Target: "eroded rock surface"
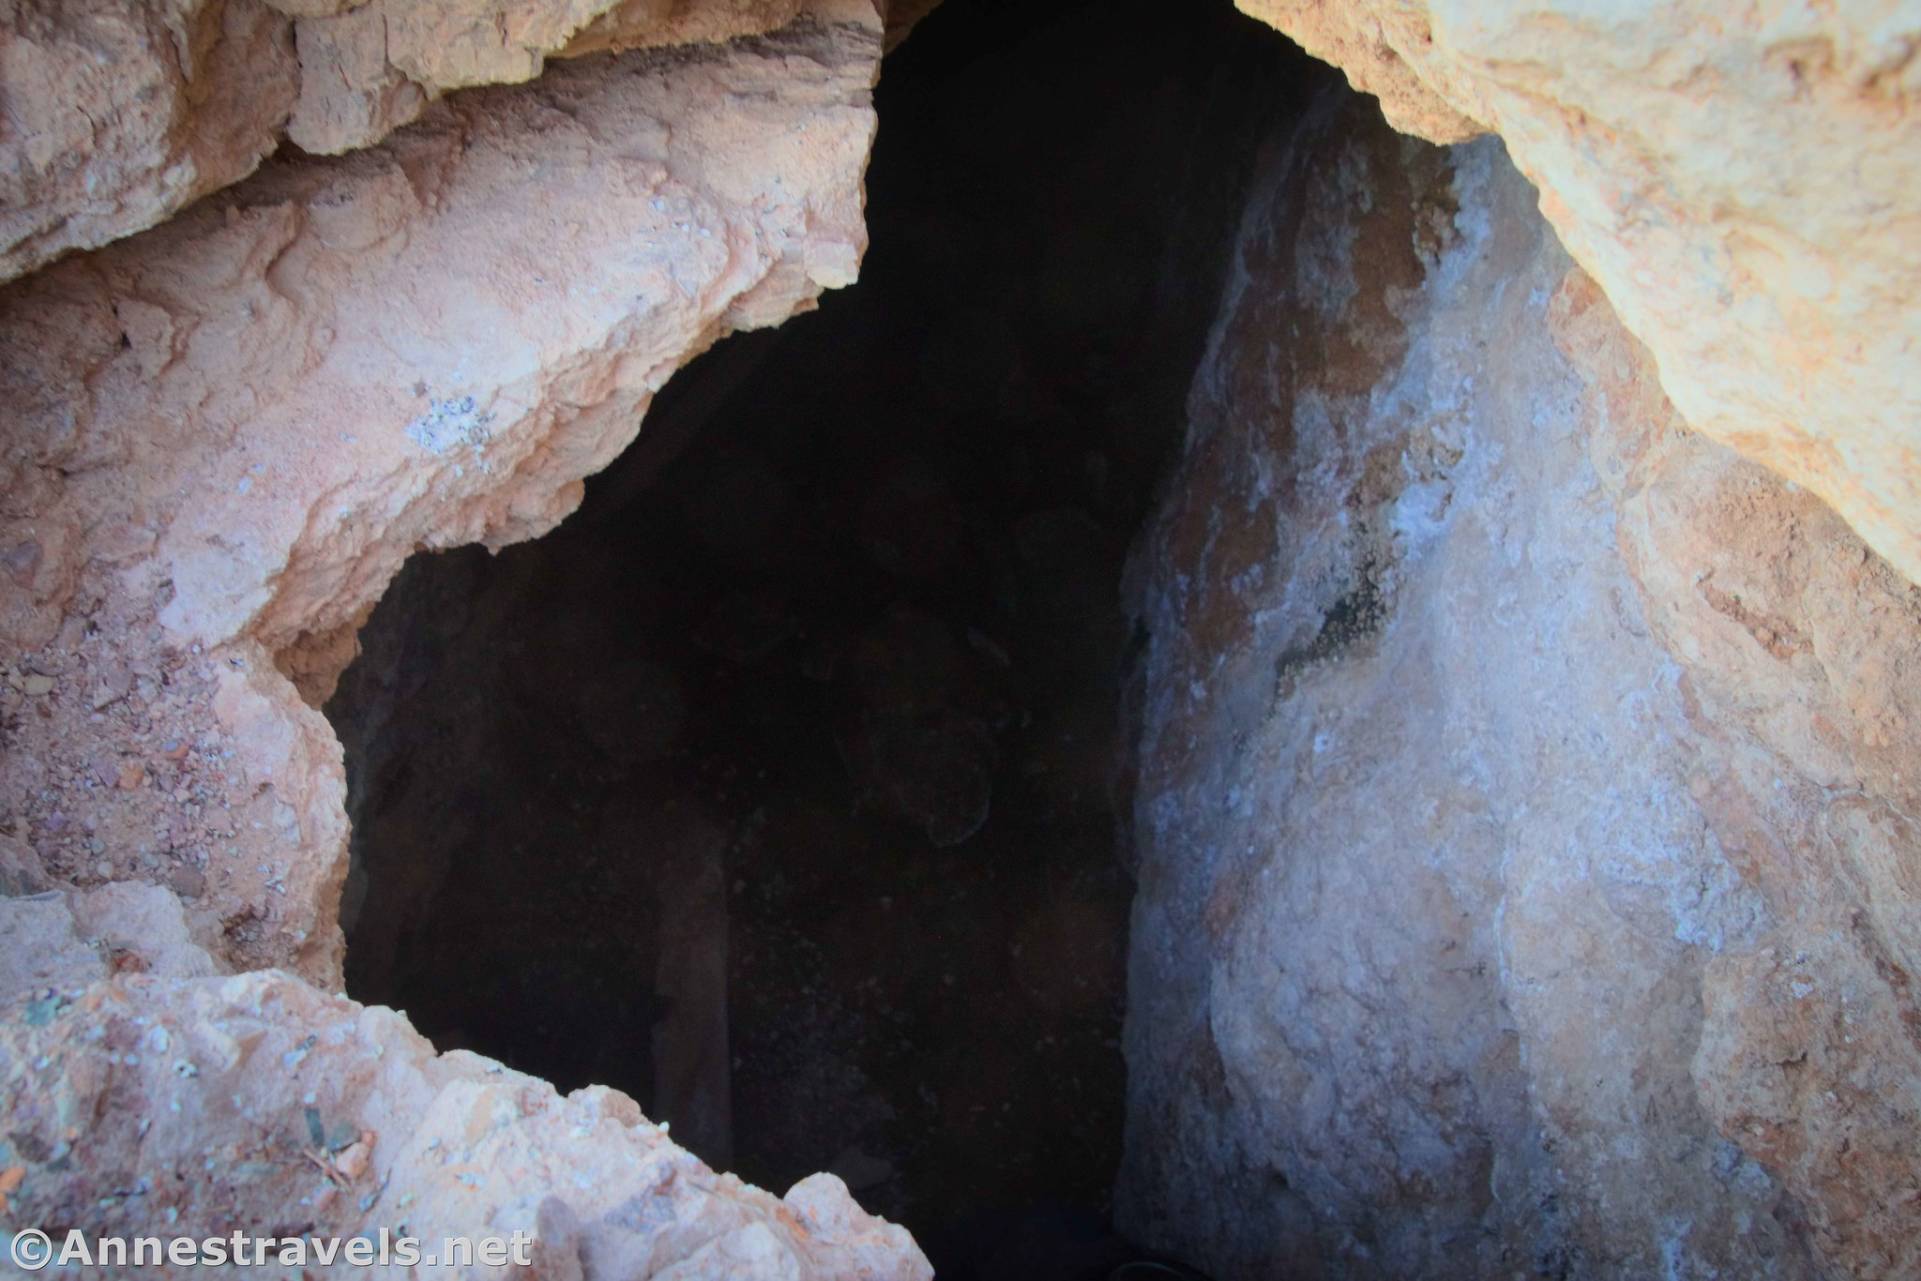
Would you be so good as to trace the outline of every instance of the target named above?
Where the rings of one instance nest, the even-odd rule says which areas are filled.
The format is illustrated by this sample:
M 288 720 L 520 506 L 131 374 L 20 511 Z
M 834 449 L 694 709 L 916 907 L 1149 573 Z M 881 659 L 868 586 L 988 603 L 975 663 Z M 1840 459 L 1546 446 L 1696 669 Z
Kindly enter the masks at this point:
M 270 0 L 289 12 L 299 60 L 299 95 L 286 126 L 289 139 L 308 152 L 336 154 L 377 142 L 393 129 L 414 120 L 427 104 L 450 90 L 478 85 L 522 83 L 541 74 L 547 58 L 671 45 L 710 43 L 770 32 L 787 25 L 809 7 L 808 0 L 374 0 L 316 5 Z
M 0 1108 L 9 1120 L 0 1156 L 8 1224 L 84 1231 L 323 1236 L 405 1228 L 423 1237 L 534 1232 L 538 1276 L 926 1278 L 927 1266 L 905 1233 L 865 1216 L 833 1178 L 806 1179 L 781 1200 L 706 1170 L 620 1095 L 600 1088 L 568 1095 L 467 1053 L 440 1057 L 395 1014 L 322 994 L 340 983 L 338 904 L 346 831 L 338 741 L 299 690 L 318 700 L 353 651 L 355 624 L 416 547 L 533 537 L 572 510 L 582 480 L 631 441 L 651 396 L 675 368 L 732 329 L 775 323 L 853 277 L 865 244 L 860 202 L 882 28 L 868 0 L 803 0 L 783 29 L 748 43 L 578 59 L 527 88 L 457 95 L 382 146 L 342 160 L 286 159 L 162 228 L 54 266 L 0 293 L 0 395 L 7 401 L 0 632 L 4 656 L 0 938 Z
M 1910 980 L 1921 957 L 1916 901 L 1921 595 L 1814 497 L 1684 427 L 1658 388 L 1650 361 L 1532 211 L 1533 196 L 1492 141 L 1443 152 L 1393 137 L 1352 108 L 1280 147 L 1241 234 L 1239 270 L 1191 399 L 1191 435 L 1162 520 L 1138 555 L 1134 598 L 1149 638 L 1137 692 L 1140 729 L 1129 1029 L 1130 1125 L 1120 1192 L 1123 1224 L 1225 1276 L 1896 1278 L 1914 1275 L 1921 1186 L 1921 1022 Z
M 875 122 L 868 97 L 880 55 L 880 24 L 867 0 L 824 0 L 777 36 L 690 53 L 639 53 L 566 62 L 532 87 L 461 94 L 388 144 L 344 159 L 285 162 L 154 232 L 45 270 L 0 294 L 0 383 L 8 405 L 0 633 L 11 655 L 3 701 L 15 749 L 3 782 L 17 831 L 65 884 L 133 878 L 165 882 L 193 901 L 198 933 L 237 966 L 288 965 L 329 986 L 338 981 L 337 901 L 345 838 L 338 743 L 287 677 L 318 701 L 351 653 L 353 629 L 405 557 L 419 547 L 508 542 L 542 533 L 578 502 L 581 481 L 632 440 L 650 397 L 676 367 L 732 329 L 775 323 L 853 276 L 865 245 L 860 180 Z
M 5 81 L 4 126 L 0 126 L 0 281 L 20 275 L 72 249 L 93 247 L 157 223 L 200 196 L 244 177 L 272 150 L 297 94 L 297 59 L 287 21 L 258 0 L 188 0 L 169 4 L 115 0 L 29 2 L 0 12 L 0 80 Z
M 309 1238 L 303 1256 L 273 1255 L 295 1275 L 332 1275 L 311 1244 L 328 1238 L 413 1236 L 436 1254 L 445 1238 L 531 1237 L 531 1268 L 466 1267 L 465 1276 L 925 1280 L 932 1274 L 905 1231 L 864 1214 L 832 1175 L 813 1175 L 779 1198 L 704 1167 L 619 1093 L 595 1086 L 562 1097 L 550 1086 L 463 1050 L 440 1056 L 394 1012 L 324 995 L 292 976 L 269 971 L 219 978 L 204 952 L 150 941 L 129 952 L 112 933 L 134 906 L 118 902 L 99 920 L 102 897 L 172 899 L 160 889 L 117 886 L 65 903 L 55 895 L 0 900 L 10 979 L 28 959 L 12 944 L 32 942 L 35 979 L 0 1006 L 0 1106 L 9 1127 L 0 1148 L 9 1222 L 86 1235 Z
M 1190 452 L 1135 584 L 1144 623 L 1130 1148 L 1122 1192 L 1129 1225 L 1229 1275 L 1910 1277 L 1916 1271 L 1921 1050 L 1917 760 L 1921 647 L 1916 436 L 1916 31 L 1898 8 L 1727 17 L 1690 4 L 1602 19 L 1579 7 L 1247 3 L 1378 92 L 1395 122 L 1445 140 L 1498 129 L 1584 273 L 1562 255 L 1491 143 L 1444 156 L 1349 120 L 1311 130 L 1250 216 L 1237 288 L 1198 386 Z M 466 1054 L 437 1058 L 393 1016 L 336 998 L 344 837 L 339 746 L 317 712 L 372 601 L 413 549 L 531 538 L 564 516 L 673 370 L 730 329 L 775 322 L 854 274 L 881 24 L 868 0 L 512 5 L 190 0 L 161 6 L 24 4 L 0 18 L 7 101 L 0 276 L 130 234 L 249 174 L 284 136 L 317 152 L 381 144 L 336 160 L 290 154 L 156 230 L 54 265 L 0 295 L 0 398 L 7 406 L 0 539 L 1 922 L 6 1196 L 22 1215 L 107 1232 L 171 1207 L 183 1228 L 372 1228 L 401 1213 L 422 1234 L 532 1225 L 557 1276 L 583 1264 L 639 1275 L 925 1275 L 912 1247 L 818 1182 L 779 1202 L 699 1168 L 615 1094 L 553 1092 Z
M 1628 328 L 1653 349 L 1666 390 L 1690 424 L 1820 493 L 1910 579 L 1921 576 L 1920 395 L 1905 376 L 1921 346 L 1914 212 L 1921 204 L 1921 114 L 1912 110 L 1921 71 L 1914 15 L 1885 2 L 1729 17 L 1711 3 L 1657 6 L 1626 15 L 1561 4 L 1239 2 L 1375 92 L 1395 125 L 1444 143 L 1492 129 L 1543 194 L 1543 209 L 1576 259 L 1598 280 Z M 285 138 L 309 152 L 336 153 L 375 143 L 451 89 L 534 78 L 550 58 L 645 46 L 694 44 L 779 29 L 803 10 L 799 0 L 216 0 L 16 6 L 0 29 L 10 128 L 0 140 L 0 279 L 144 228 L 248 173 Z M 890 46 L 929 5 L 899 0 L 887 11 Z
M 1483 0 L 1382 0 L 1340 5 L 1311 0 L 1237 0 L 1241 6 L 1347 70 L 1356 86 L 1377 94 L 1395 125 L 1444 143 L 1487 129 L 1501 134 L 1517 167 L 1540 188 L 1542 211 L 1576 261 L 1599 283 L 1627 329 L 1651 348 L 1665 390 L 1688 424 L 1818 493 L 1911 581 L 1921 578 L 1921 389 L 1913 375 L 1921 349 L 1921 165 L 1921 56 L 1921 13 L 1894 2 L 1775 7 L 1737 12 L 1707 1 L 1626 8 L 1565 3 L 1486 4 Z
M 180 0 L 87 0 L 83 3 L 25 3 L 0 14 L 0 67 L 6 82 L 6 123 L 0 142 L 0 281 L 22 274 L 71 250 L 92 248 L 155 225 L 200 197 L 245 177 L 285 139 L 309 153 L 336 154 L 378 142 L 452 89 L 533 80 L 551 56 L 566 57 L 639 48 L 713 43 L 777 30 L 819 6 L 808 0 Z M 913 3 L 888 16 L 890 46 L 932 5 Z

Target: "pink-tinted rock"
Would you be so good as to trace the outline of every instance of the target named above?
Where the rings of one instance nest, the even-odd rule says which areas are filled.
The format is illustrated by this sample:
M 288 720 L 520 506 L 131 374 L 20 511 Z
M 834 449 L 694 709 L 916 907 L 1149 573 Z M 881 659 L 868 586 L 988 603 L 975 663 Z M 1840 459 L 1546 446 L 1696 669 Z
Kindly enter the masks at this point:
M 104 1236 L 272 1236 L 275 1261 L 297 1273 L 337 1274 L 316 1262 L 318 1242 L 358 1235 L 419 1238 L 423 1252 L 439 1253 L 443 1239 L 529 1237 L 532 1268 L 469 1268 L 467 1276 L 690 1278 L 867 1278 L 873 1281 L 926 1281 L 932 1273 L 905 1231 L 864 1214 L 837 1179 L 819 1174 L 796 1185 L 784 1200 L 703 1167 L 621 1094 L 597 1086 L 562 1097 L 551 1087 L 463 1050 L 440 1056 L 394 1012 L 322 995 L 290 975 L 263 972 L 228 978 L 131 977 L 59 986 L 0 1006 L 0 1110 L 7 1118 L 10 1161 L 23 1171 L 7 1209 L 12 1219 Z
M 0 18 L 0 82 L 4 82 L 6 122 L 0 149 L 0 280 L 9 279 L 73 249 L 89 248 L 159 222 L 197 197 L 244 177 L 271 151 L 296 99 L 297 65 L 288 23 L 259 0 L 189 0 L 176 4 L 83 0 L 77 3 L 11 5 Z
M 1125 1224 L 1225 1276 L 1907 1277 L 1915 1271 L 1921 1069 L 1911 975 L 1921 949 L 1915 894 L 1921 596 L 1817 499 L 1681 425 L 1642 350 L 1533 213 L 1533 196 L 1490 141 L 1443 153 L 1392 138 L 1355 111 L 1276 152 L 1242 230 L 1237 276 L 1193 391 L 1187 451 L 1135 574 L 1139 618 L 1152 637 L 1138 689 L 1138 875 L 1129 999 L 1130 1132 L 1120 1195 Z
M 1626 328 L 1649 346 L 1664 389 L 1689 425 L 1819 494 L 1910 581 L 1921 579 L 1921 389 L 1912 373 L 1921 346 L 1920 152 L 1921 16 L 1906 5 L 1879 3 L 1739 9 L 1699 1 L 1623 8 L 1541 0 L 1502 4 L 1473 0 L 1239 0 L 1240 6 L 1346 70 L 1356 86 L 1377 94 L 1396 126 L 1449 143 L 1482 129 L 1500 133 L 1517 167 L 1539 187 L 1541 210 L 1575 260 L 1600 284 Z
M 0 68 L 6 84 L 7 127 L 0 146 L 0 281 L 25 273 L 72 250 L 93 248 L 154 225 L 206 194 L 245 177 L 286 138 L 308 153 L 336 154 L 377 143 L 446 92 L 471 86 L 523 82 L 540 75 L 547 58 L 670 45 L 709 44 L 775 30 L 821 8 L 804 0 L 194 0 L 186 2 L 89 0 L 81 4 L 25 4 L 0 17 Z M 889 27 L 891 45 L 931 5 L 914 5 Z
M 330 985 L 338 978 L 337 902 L 346 840 L 338 743 L 289 678 L 317 702 L 352 652 L 352 630 L 405 558 L 421 547 L 510 542 L 542 533 L 577 504 L 581 482 L 633 439 L 652 394 L 678 366 L 731 330 L 775 323 L 853 278 L 865 243 L 860 182 L 875 122 L 868 98 L 880 57 L 880 24 L 867 0 L 822 0 L 783 34 L 690 58 L 638 53 L 560 63 L 535 86 L 460 94 L 384 146 L 338 160 L 290 159 L 157 230 L 46 270 L 0 293 L 0 387 L 14 413 L 5 441 L 3 543 L 37 549 L 0 587 L 0 633 L 11 654 L 29 654 L 46 692 L 0 691 L 25 707 L 17 759 L 1 780 L 10 810 L 48 838 L 40 852 L 59 879 L 201 876 L 209 890 L 193 907 L 198 934 L 240 966 L 287 965 Z M 132 780 L 74 812 L 102 830 L 52 824 L 70 786 L 103 769 Z

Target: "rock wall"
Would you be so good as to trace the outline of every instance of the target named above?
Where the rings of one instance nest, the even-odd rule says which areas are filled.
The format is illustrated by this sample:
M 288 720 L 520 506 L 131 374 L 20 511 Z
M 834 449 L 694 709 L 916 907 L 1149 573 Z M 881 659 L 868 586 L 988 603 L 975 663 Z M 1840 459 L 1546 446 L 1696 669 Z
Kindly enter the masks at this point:
M 1916 758 L 1921 735 L 1921 595 L 1816 498 L 1684 427 L 1656 383 L 1653 364 L 1534 212 L 1534 196 L 1493 141 L 1442 150 L 1394 136 L 1352 99 L 1276 143 L 1240 236 L 1238 269 L 1191 396 L 1190 436 L 1159 521 L 1137 552 L 1131 591 L 1146 644 L 1135 688 L 1135 905 L 1127 1043 L 1131 1100 L 1120 1195 L 1122 1224 L 1225 1277 L 1910 1277 L 1921 1264 L 1921 1018 L 1910 978 L 1921 961 Z
M 8 1225 L 101 1232 L 162 1222 L 179 1231 L 355 1231 L 405 1223 L 428 1235 L 530 1224 L 556 1245 L 541 1274 L 926 1277 L 926 1264 L 905 1234 L 866 1218 L 833 1181 L 802 1183 L 782 1202 L 704 1170 L 614 1093 L 569 1096 L 469 1055 L 439 1057 L 397 1017 L 338 998 L 345 821 L 339 744 L 314 707 L 353 652 L 355 627 L 403 560 L 419 547 L 528 539 L 550 528 L 578 502 L 581 481 L 629 443 L 653 394 L 676 368 L 731 330 L 776 323 L 853 277 L 866 242 L 861 205 L 883 28 L 869 0 L 801 0 L 778 32 L 698 48 L 574 59 L 525 88 L 477 90 L 436 103 L 384 144 L 337 160 L 289 155 L 161 227 L 49 267 L 0 291 L 0 398 L 9 406 L 0 474 L 0 723 L 7 758 L 0 774 L 0 927 L 10 968 L 0 979 L 0 1103 L 9 1119 L 0 1158 Z M 96 151 L 70 147 L 76 183 L 105 192 L 85 166 L 126 139 L 103 117 Z M 47 73 L 35 106 L 85 109 L 88 86 Z M 204 131 L 167 107 L 170 81 L 138 100 L 163 115 L 166 146 Z M 133 219 L 101 224 L 114 236 L 194 195 L 192 175 Z M 225 48 L 185 11 L 173 55 Z M 207 19 L 260 34 L 259 14 L 237 3 Z M 95 28 L 82 52 L 139 67 Z M 60 29 L 53 15 L 10 11 L 33 34 Z M 138 13 L 115 8 L 89 17 L 123 34 Z
M 0 13 L 0 66 L 5 72 L 7 127 L 0 135 L 0 281 L 20 275 L 75 249 L 89 249 L 153 226 L 201 197 L 247 176 L 286 139 L 305 153 L 337 154 L 376 143 L 452 89 L 532 80 L 550 57 L 717 42 L 777 30 L 814 7 L 808 0 L 234 0 L 30 2 Z M 932 5 L 915 1 L 887 15 L 890 48 Z
M 1921 180 L 1911 159 L 1920 149 L 1921 26 L 1894 0 L 1780 9 L 1731 19 L 1707 0 L 1614 13 L 1563 2 L 1516 4 L 1238 0 L 1377 95 L 1395 125 L 1442 143 L 1493 130 L 1542 193 L 1544 214 L 1659 364 L 1664 386 L 1689 424 L 1821 494 L 1909 579 L 1921 577 L 1920 394 L 1905 375 L 1921 345 L 1921 271 L 1914 259 Z M 703 42 L 780 28 L 802 11 L 802 0 L 208 0 L 48 4 L 13 6 L 0 20 L 9 123 L 0 144 L 0 280 L 150 226 L 250 172 L 285 139 L 306 152 L 334 154 L 375 143 L 451 89 L 535 78 L 550 57 Z M 923 0 L 862 0 L 886 11 L 889 48 L 932 6 Z
M 1896 0 L 1851 0 L 1837 5 L 1771 6 L 1734 12 L 1711 0 L 1636 6 L 1473 0 L 1236 0 L 1377 95 L 1394 125 L 1442 143 L 1498 131 L 1516 166 L 1540 188 L 1541 210 L 1577 262 L 1597 281 L 1628 330 L 1650 347 L 1666 392 L 1689 425 L 1821 495 L 1909 580 L 1921 579 L 1921 388 L 1912 375 L 1921 346 L 1921 165 L 1921 56 L 1921 12 Z
M 778 36 L 697 53 L 590 59 L 564 64 L 530 88 L 462 94 L 386 145 L 341 159 L 284 162 L 160 229 L 37 273 L 0 294 L 0 395 L 16 410 L 5 439 L 0 636 L 13 660 L 4 701 L 16 752 L 0 796 L 56 876 L 70 880 L 167 879 L 194 899 L 199 934 L 238 966 L 287 965 L 330 987 L 338 983 L 337 901 L 345 839 L 338 743 L 286 676 L 318 702 L 351 652 L 354 628 L 408 554 L 420 547 L 509 542 L 543 533 L 578 503 L 580 483 L 632 440 L 651 395 L 678 366 L 732 329 L 775 323 L 853 276 L 865 242 L 860 181 L 875 124 L 869 98 L 880 55 L 879 24 L 866 0 L 825 0 Z
M 1133 586 L 1148 645 L 1139 683 L 1132 1115 L 1121 1199 L 1130 1224 L 1228 1274 L 1901 1277 L 1916 1271 L 1921 1053 L 1915 756 L 1921 621 L 1916 439 L 1916 29 L 1894 4 L 1728 16 L 1694 3 L 1601 18 L 1584 6 L 1245 3 L 1379 92 L 1393 120 L 1443 140 L 1496 129 L 1508 143 L 1438 154 L 1332 108 L 1276 159 L 1194 401 L 1194 438 Z M 565 515 L 674 369 L 731 329 L 776 322 L 852 276 L 863 246 L 860 181 L 884 28 L 870 0 L 517 5 L 328 0 L 12 5 L 1 18 L 0 277 L 46 268 L 0 292 L 0 741 L 4 1189 L 13 1220 L 104 1229 L 136 1220 L 165 1179 L 185 1225 L 374 1224 L 395 1171 L 448 1194 L 415 1224 L 534 1223 L 570 1257 L 642 1272 L 925 1275 L 916 1251 L 818 1184 L 780 1204 L 699 1170 L 613 1095 L 554 1096 L 463 1055 L 437 1059 L 396 1021 L 336 998 L 344 821 L 338 744 L 317 712 L 369 606 L 413 549 L 534 537 Z M 424 1172 L 454 1150 L 528 1178 L 495 1202 Z M 606 1161 L 605 1188 L 541 1217 L 547 1191 Z M 643 1258 L 631 1218 L 705 1224 Z M 162 1100 L 198 1108 L 196 1124 L 138 1124 Z
M 0 927 L 10 943 L 0 964 L 0 1109 L 8 1119 L 0 1166 L 11 1173 L 0 1209 L 9 1225 L 103 1236 L 225 1237 L 237 1230 L 282 1241 L 271 1257 L 287 1275 L 344 1275 L 294 1239 L 414 1237 L 435 1254 L 446 1237 L 530 1237 L 531 1268 L 466 1267 L 461 1276 L 721 1278 L 864 1278 L 924 1281 L 931 1275 L 905 1231 L 866 1216 L 832 1175 L 814 1175 L 779 1198 L 712 1171 L 678 1147 L 625 1096 L 597 1086 L 560 1097 L 551 1086 L 464 1051 L 440 1055 L 396 1013 L 327 995 L 283 972 L 220 976 L 213 960 L 187 942 L 177 900 L 162 889 L 124 885 L 64 897 L 56 892 L 0 900 Z

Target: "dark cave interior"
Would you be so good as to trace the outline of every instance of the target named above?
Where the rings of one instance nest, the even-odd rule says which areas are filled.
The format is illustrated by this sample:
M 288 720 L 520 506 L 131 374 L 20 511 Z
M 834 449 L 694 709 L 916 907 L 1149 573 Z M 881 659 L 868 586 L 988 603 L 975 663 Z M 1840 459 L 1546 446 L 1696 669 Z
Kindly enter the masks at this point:
M 1122 1140 L 1127 913 L 1121 684 L 1131 640 L 1119 593 L 1130 544 L 1181 434 L 1183 399 L 1207 337 L 1253 148 L 1329 74 L 1228 4 L 1050 3 L 947 0 L 888 61 L 876 96 L 882 126 L 867 183 L 872 245 L 859 283 L 777 330 L 732 337 L 673 378 L 628 454 L 589 485 L 585 506 L 549 537 L 490 556 L 479 549 L 415 557 L 362 632 L 363 651 L 326 708 L 347 747 L 354 857 L 344 913 L 351 995 L 404 1009 L 440 1049 L 469 1048 L 570 1089 L 599 1082 L 627 1091 L 701 1158 L 777 1192 L 819 1168 L 841 1175 L 865 1205 L 913 1229 L 943 1277 L 1101 1274 L 1125 1253 L 1101 1228 Z

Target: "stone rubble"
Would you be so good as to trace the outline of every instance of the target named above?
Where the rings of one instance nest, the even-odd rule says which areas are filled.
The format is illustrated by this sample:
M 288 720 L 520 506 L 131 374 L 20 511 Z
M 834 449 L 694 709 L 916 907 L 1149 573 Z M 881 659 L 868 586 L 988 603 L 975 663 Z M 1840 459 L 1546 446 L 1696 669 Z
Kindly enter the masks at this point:
M 860 1278 L 864 1281 L 926 1281 L 932 1274 L 905 1231 L 864 1214 L 833 1175 L 813 1175 L 779 1198 L 704 1167 L 619 1093 L 595 1086 L 561 1098 L 552 1087 L 463 1050 L 440 1055 L 394 1011 L 363 1007 L 275 970 L 219 977 L 207 955 L 182 942 L 184 923 L 166 890 L 121 885 L 64 901 L 56 894 L 0 900 L 8 998 L 0 1011 L 0 1106 L 9 1127 L 0 1146 L 0 1186 L 10 1222 L 97 1237 L 225 1237 L 236 1231 L 309 1244 L 276 1246 L 274 1258 L 298 1276 L 324 1238 L 417 1238 L 430 1253 L 448 1238 L 532 1236 L 531 1268 L 471 1266 L 465 1277 Z M 163 1267 L 150 1275 L 193 1276 L 205 1269 Z M 141 935 L 137 953 L 121 950 L 125 929 Z M 413 1275 L 397 1263 L 372 1275 Z M 112 1277 L 112 1267 L 73 1273 Z

